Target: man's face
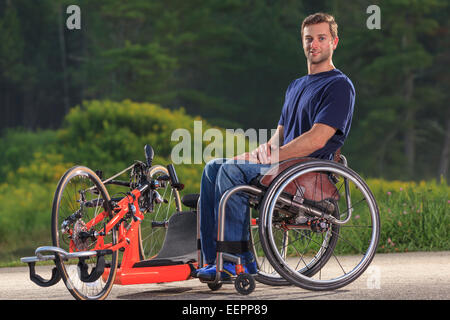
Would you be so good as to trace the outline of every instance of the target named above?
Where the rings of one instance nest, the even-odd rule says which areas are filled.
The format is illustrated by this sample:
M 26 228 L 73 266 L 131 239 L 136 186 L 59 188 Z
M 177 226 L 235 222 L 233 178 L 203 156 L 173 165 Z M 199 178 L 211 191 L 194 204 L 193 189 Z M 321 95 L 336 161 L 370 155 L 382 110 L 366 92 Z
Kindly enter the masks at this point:
M 303 37 L 302 41 L 305 55 L 308 61 L 312 64 L 318 64 L 331 59 L 333 52 L 337 46 L 338 40 L 337 36 L 334 40 L 331 35 L 328 23 L 324 22 L 319 24 L 309 25 L 305 26 L 303 33 Z

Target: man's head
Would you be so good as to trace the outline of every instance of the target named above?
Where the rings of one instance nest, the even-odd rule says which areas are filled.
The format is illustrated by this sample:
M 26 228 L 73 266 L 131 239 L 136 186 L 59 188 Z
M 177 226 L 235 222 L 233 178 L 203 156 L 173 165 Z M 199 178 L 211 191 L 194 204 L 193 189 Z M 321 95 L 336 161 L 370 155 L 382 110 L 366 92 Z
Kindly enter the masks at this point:
M 319 64 L 327 61 L 331 62 L 333 52 L 336 48 L 339 39 L 338 36 L 338 27 L 333 16 L 325 13 L 316 13 L 309 16 L 303 21 L 301 29 L 302 41 L 303 46 L 306 58 L 310 64 Z

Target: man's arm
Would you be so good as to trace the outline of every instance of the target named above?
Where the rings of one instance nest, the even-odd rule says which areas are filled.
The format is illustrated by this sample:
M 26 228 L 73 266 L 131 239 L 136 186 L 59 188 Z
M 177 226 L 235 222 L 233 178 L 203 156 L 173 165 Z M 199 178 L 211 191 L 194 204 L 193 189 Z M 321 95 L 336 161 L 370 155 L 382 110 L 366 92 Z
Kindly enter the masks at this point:
M 284 126 L 278 126 L 277 131 L 267 144 L 271 147 L 269 148 L 264 144 L 260 146 L 251 153 L 253 159 L 257 159 L 257 163 L 276 163 L 291 158 L 307 156 L 316 151 L 324 147 L 328 141 L 335 133 L 337 129 L 334 128 L 325 124 L 315 123 L 311 129 L 288 143 L 288 144 L 278 147 L 283 144 L 283 134 Z
M 272 161 L 277 161 L 277 162 L 292 158 L 299 157 L 303 157 L 307 156 L 316 151 L 324 147 L 328 141 L 335 133 L 337 129 L 322 123 L 315 123 L 311 129 L 288 143 L 288 144 L 281 146 L 278 150 L 278 159 L 274 159 L 275 154 L 272 155 Z

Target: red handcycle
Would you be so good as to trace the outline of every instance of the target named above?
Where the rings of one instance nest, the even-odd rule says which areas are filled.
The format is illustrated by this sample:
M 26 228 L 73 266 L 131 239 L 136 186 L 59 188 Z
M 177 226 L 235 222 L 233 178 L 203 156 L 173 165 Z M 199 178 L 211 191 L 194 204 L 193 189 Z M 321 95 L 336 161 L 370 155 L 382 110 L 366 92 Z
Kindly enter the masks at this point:
M 146 162 L 137 161 L 126 169 L 102 181 L 102 173 L 82 166 L 76 166 L 68 170 L 59 181 L 53 200 L 52 215 L 52 246 L 37 247 L 34 256 L 20 259 L 29 266 L 31 280 L 38 285 L 45 287 L 54 285 L 62 279 L 70 293 L 78 300 L 106 299 L 114 284 L 125 285 L 189 280 L 195 277 L 195 270 L 203 265 L 199 235 L 198 194 L 179 196 L 184 187 L 179 181 L 173 165 L 153 165 L 154 150 L 146 144 L 145 149 Z M 348 167 L 345 157 L 341 155 L 338 162 L 308 158 L 291 159 L 280 163 L 247 185 L 236 186 L 224 194 L 219 205 L 219 223 L 217 241 L 223 242 L 225 233 L 226 203 L 230 197 L 238 193 L 247 198 L 250 208 L 250 247 L 257 261 L 258 275 L 246 274 L 238 255 L 228 252 L 217 251 L 217 270 L 222 272 L 224 261 L 235 262 L 237 275 L 222 281 L 219 271 L 214 280 L 205 281 L 211 290 L 219 290 L 224 283 L 233 283 L 239 294 L 250 294 L 255 288 L 255 281 L 274 286 L 295 285 L 308 290 L 332 290 L 344 286 L 358 278 L 368 267 L 374 256 L 378 242 L 380 227 L 378 208 L 374 197 L 364 180 Z M 50 279 L 45 279 L 35 272 L 35 263 L 52 259 L 55 264 Z M 126 180 L 119 180 L 124 174 L 128 175 Z

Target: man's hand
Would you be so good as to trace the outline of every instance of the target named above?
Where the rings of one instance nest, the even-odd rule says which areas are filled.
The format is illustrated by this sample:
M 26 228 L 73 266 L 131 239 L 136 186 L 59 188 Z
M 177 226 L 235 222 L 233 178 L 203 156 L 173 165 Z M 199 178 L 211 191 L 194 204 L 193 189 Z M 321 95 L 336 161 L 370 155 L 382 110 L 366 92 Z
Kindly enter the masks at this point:
M 246 152 L 242 154 L 234 157 L 233 160 L 241 160 L 248 161 L 254 163 L 259 163 L 258 158 L 253 156 L 251 153 L 247 152 Z
M 251 152 L 252 157 L 258 159 L 258 163 L 265 164 L 270 163 L 271 159 L 271 149 L 269 141 L 268 143 L 261 144 L 260 146 Z
M 256 149 L 251 153 L 254 157 L 258 159 L 258 163 L 264 164 L 268 164 L 275 163 L 279 162 L 279 149 L 275 146 L 272 145 L 270 141 L 269 142 L 262 144 Z
M 247 152 L 237 156 L 232 159 L 236 160 L 244 160 L 255 163 L 262 164 L 270 164 L 271 162 L 271 149 L 270 142 L 262 144 L 260 146 L 251 152 Z

